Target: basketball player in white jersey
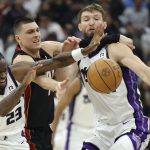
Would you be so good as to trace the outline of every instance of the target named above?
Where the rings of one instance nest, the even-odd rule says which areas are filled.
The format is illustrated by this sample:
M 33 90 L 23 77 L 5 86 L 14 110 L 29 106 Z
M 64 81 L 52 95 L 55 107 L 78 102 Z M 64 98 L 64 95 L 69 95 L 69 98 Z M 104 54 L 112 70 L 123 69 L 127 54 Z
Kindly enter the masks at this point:
M 54 127 L 55 125 L 54 130 L 55 131 L 54 136 L 54 150 L 77 150 L 81 149 L 84 140 L 88 137 L 92 136 L 93 130 L 95 126 L 95 117 L 93 107 L 91 102 L 89 98 L 88 97 L 87 92 L 83 86 L 79 78 L 76 78 L 70 85 L 66 92 L 62 97 L 59 102 L 56 108 L 55 112 Z M 67 122 L 64 120 L 65 123 L 63 127 L 63 131 L 59 132 L 60 130 L 58 129 L 62 128 L 62 118 L 61 114 L 64 116 L 64 114 L 68 116 L 65 116 L 68 120 Z M 63 139 L 61 138 L 60 140 L 59 136 L 63 137 Z M 68 111 L 68 114 L 65 112 Z
M 88 92 L 88 95 L 92 102 L 96 113 L 97 122 L 94 135 L 84 142 L 82 150 L 144 150 L 148 143 L 149 139 L 149 127 L 148 118 L 143 115 L 143 109 L 141 103 L 140 97 L 140 93 L 138 89 L 137 80 L 137 75 L 146 83 L 150 86 L 150 68 L 143 63 L 138 57 L 134 55 L 130 48 L 123 44 L 119 43 L 115 43 L 106 46 L 100 49 L 98 48 L 95 52 L 90 54 L 86 57 L 82 59 L 78 64 L 83 82 Z M 88 83 L 87 78 L 87 71 L 90 65 L 95 61 L 104 58 L 109 58 L 115 61 L 120 65 L 122 69 L 123 77 L 122 81 L 120 85 L 116 90 L 116 91 L 109 94 L 102 94 L 97 92 L 92 89 Z M 91 4 L 84 8 L 79 12 L 78 19 L 79 23 L 78 25 L 79 29 L 83 34 L 85 36 L 92 36 L 95 30 L 99 24 L 103 24 L 104 30 L 107 26 L 107 25 L 104 19 L 104 10 L 100 5 L 96 4 Z
M 36 70 L 37 68 L 35 67 L 30 71 L 28 73 L 24 78 L 24 79 L 20 85 L 16 81 L 14 78 L 14 75 L 16 79 L 18 75 L 17 73 L 16 75 L 15 68 L 13 67 L 11 68 L 7 67 L 6 62 L 3 56 L 0 53 L 0 150 L 29 150 L 29 147 L 24 136 L 23 127 L 24 129 L 24 100 L 22 95 L 24 92 L 26 88 L 35 78 L 36 74 Z

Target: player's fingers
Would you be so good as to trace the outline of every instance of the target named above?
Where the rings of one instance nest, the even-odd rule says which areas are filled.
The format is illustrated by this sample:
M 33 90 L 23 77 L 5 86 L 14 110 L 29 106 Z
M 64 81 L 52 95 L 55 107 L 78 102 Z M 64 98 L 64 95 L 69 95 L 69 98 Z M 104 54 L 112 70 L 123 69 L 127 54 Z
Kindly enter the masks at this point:
M 82 40 L 74 36 L 71 37 L 68 37 L 66 41 L 69 42 L 74 43 L 78 43 Z
M 64 42 L 64 46 L 66 44 L 71 44 L 71 41 L 67 40 L 65 40 Z
M 69 79 L 65 79 L 67 80 L 63 80 L 62 82 L 58 83 L 59 84 L 58 87 L 60 89 L 66 88 L 67 85 L 69 81 Z
M 67 40 L 67 41 L 71 42 L 75 42 L 75 41 L 72 37 L 68 37 Z
M 81 39 L 74 36 L 72 36 L 71 39 L 78 43 L 82 40 Z

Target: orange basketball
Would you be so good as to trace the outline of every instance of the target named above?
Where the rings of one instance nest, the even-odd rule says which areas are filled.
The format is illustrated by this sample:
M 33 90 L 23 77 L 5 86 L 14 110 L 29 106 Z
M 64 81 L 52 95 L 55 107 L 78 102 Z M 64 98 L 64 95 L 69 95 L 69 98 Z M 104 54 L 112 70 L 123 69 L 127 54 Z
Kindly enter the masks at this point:
M 88 69 L 87 76 L 88 82 L 92 89 L 93 89 L 98 92 L 103 93 L 108 93 L 113 92 L 117 89 L 121 82 L 122 78 L 122 72 L 120 66 L 114 61 L 110 59 L 99 59 L 90 65 Z

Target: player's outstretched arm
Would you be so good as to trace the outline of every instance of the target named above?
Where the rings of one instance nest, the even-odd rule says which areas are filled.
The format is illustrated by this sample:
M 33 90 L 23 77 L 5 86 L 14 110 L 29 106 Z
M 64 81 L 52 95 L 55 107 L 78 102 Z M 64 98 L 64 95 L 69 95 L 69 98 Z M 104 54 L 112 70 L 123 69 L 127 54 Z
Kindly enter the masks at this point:
M 26 88 L 35 78 L 36 74 L 36 70 L 40 67 L 42 66 L 40 65 L 36 65 L 38 66 L 34 66 L 27 74 L 24 78 L 24 79 L 20 85 L 11 93 L 0 101 L 0 116 L 4 116 L 8 114 L 7 113 L 11 111 L 18 102 L 19 102 L 20 98 L 24 92 Z
M 119 42 L 124 44 L 128 46 L 129 48 L 133 50 L 134 48 L 135 50 L 135 47 L 132 39 L 120 34 L 109 34 L 105 36 L 101 41 L 99 46 L 97 47 L 100 49 L 102 48 L 106 45 Z M 79 47 L 86 47 L 90 42 L 92 38 L 93 37 L 87 37 L 83 39 L 82 40 L 79 45 L 81 46 Z
M 121 65 L 128 67 L 130 69 L 146 83 L 150 86 L 150 67 L 149 67 L 141 61 L 141 59 L 135 55 L 133 53 L 129 47 L 123 44 L 119 43 L 115 44 L 110 44 L 112 45 L 108 46 L 109 54 L 110 57 Z M 122 51 L 119 50 L 121 49 Z
M 42 67 L 36 72 L 40 73 L 53 69 L 64 67 L 78 61 L 90 53 L 97 49 L 97 47 L 99 44 L 101 40 L 104 36 L 104 31 L 103 26 L 101 27 L 96 29 L 96 30 L 92 39 L 90 43 L 87 47 L 83 48 L 84 49 L 80 48 L 76 49 L 71 52 L 65 52 L 60 54 L 55 57 L 52 57 L 54 58 L 48 60 L 44 60 L 40 61 L 43 65 L 43 67 Z

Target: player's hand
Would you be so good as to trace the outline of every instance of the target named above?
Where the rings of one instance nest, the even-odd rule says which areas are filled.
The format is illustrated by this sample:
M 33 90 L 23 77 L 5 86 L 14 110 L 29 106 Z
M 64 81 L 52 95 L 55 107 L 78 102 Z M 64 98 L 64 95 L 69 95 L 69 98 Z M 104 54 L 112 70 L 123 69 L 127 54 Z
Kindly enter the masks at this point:
M 83 50 L 87 52 L 90 53 L 96 50 L 100 43 L 101 39 L 103 39 L 107 34 L 104 33 L 104 27 L 105 27 L 104 23 L 101 23 L 96 29 L 94 33 L 93 37 L 90 43 L 87 47 L 83 48 L 86 50 Z
M 78 48 L 79 46 L 80 41 L 82 40 L 74 36 L 71 37 L 68 37 L 64 42 L 62 47 L 62 51 L 65 52 L 72 51 L 74 49 Z
M 135 50 L 135 47 L 133 43 L 133 40 L 132 39 L 127 37 L 123 35 L 120 35 L 120 37 L 119 42 L 124 44 L 128 46 L 129 48 L 133 50 L 134 48 Z
M 103 23 L 99 24 L 99 25 L 96 29 L 94 33 L 94 35 L 90 43 L 90 45 L 99 44 L 100 44 L 101 39 L 103 39 L 107 34 L 104 33 L 105 26 L 104 23 Z
M 29 71 L 24 78 L 23 83 L 26 83 L 24 84 L 28 85 L 35 79 L 36 75 L 36 70 L 40 68 L 41 66 L 42 68 L 42 64 L 40 64 L 39 61 L 36 65 L 31 68 L 31 70 L 29 70 Z
M 68 79 L 64 80 L 62 82 L 58 82 L 56 89 L 56 97 L 59 101 L 60 100 L 62 96 L 63 96 L 66 91 L 67 86 L 69 81 Z

